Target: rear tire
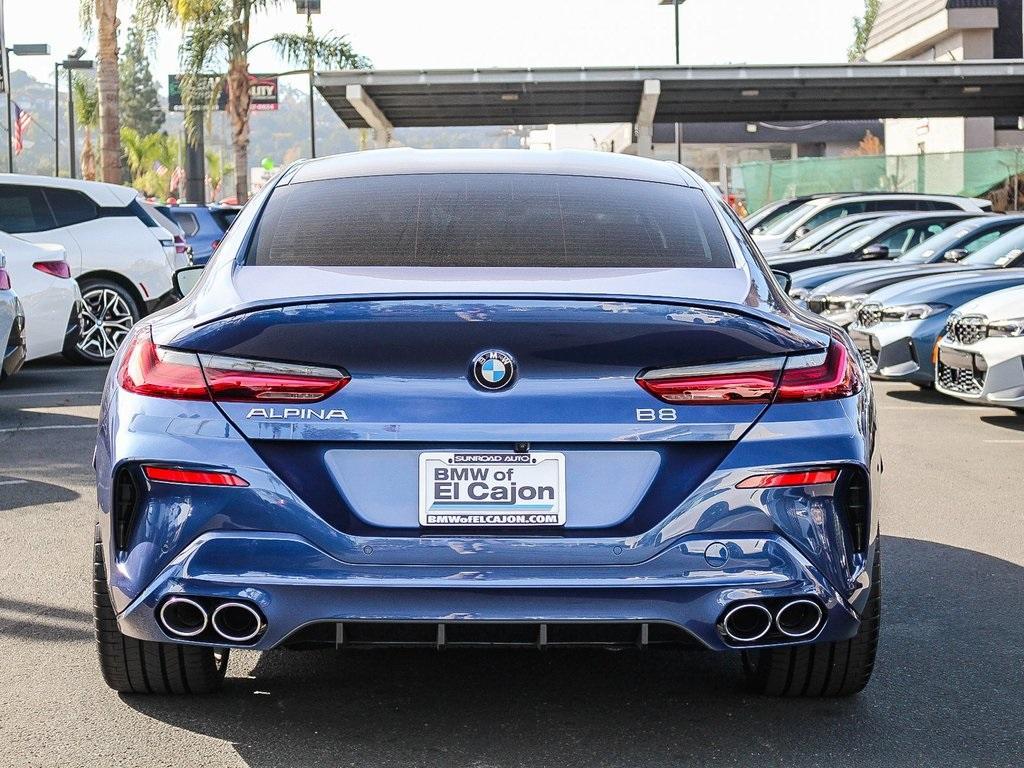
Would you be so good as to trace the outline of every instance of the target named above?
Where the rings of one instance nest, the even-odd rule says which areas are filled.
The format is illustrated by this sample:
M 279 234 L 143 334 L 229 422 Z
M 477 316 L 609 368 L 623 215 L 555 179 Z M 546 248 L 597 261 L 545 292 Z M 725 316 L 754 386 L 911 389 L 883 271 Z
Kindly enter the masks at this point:
M 850 696 L 863 690 L 871 676 L 875 661 L 879 636 L 881 595 L 881 578 L 880 551 L 876 549 L 871 590 L 859 630 L 851 640 L 762 650 L 743 653 L 743 664 L 749 683 L 755 692 L 770 696 L 803 697 L 809 698 Z
M 80 332 L 65 343 L 63 355 L 72 362 L 82 364 L 109 364 L 118 348 L 132 327 L 142 317 L 142 311 L 132 293 L 116 282 L 99 278 L 88 278 L 80 281 L 83 309 L 80 320 Z
M 140 640 L 125 636 L 119 629 L 109 596 L 101 542 L 94 543 L 93 581 L 94 597 L 94 621 L 99 665 L 106 684 L 114 690 L 123 693 L 192 694 L 211 693 L 219 688 L 226 673 L 229 651 L 206 647 Z

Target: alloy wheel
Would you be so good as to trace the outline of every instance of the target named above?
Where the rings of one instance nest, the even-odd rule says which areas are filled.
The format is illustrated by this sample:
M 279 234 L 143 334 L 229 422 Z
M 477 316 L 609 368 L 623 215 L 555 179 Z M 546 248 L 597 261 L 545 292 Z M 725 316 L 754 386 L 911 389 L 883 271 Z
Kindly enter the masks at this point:
M 83 310 L 81 316 L 81 334 L 76 347 L 80 353 L 90 358 L 100 360 L 111 360 L 135 322 L 131 308 L 123 296 L 112 288 L 97 286 L 83 291 Z

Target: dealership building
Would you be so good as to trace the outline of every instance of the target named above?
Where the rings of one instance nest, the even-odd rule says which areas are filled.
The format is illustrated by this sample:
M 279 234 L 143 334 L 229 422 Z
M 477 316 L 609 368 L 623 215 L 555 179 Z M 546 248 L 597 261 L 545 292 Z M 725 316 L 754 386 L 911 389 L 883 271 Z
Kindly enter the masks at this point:
M 974 60 L 1021 59 L 1024 24 L 1022 20 L 1022 0 L 881 0 L 878 17 L 870 34 L 865 58 L 870 62 L 956 62 Z M 1012 114 L 999 117 L 929 117 L 885 120 L 885 145 L 888 154 L 942 153 L 998 147 L 1014 147 L 1024 144 L 1024 132 L 1018 131 L 1020 114 Z

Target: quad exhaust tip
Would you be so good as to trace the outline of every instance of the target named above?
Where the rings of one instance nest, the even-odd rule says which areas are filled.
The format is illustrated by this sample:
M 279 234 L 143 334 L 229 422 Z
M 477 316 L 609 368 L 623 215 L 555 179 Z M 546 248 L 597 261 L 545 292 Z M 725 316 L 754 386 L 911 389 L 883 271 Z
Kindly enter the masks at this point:
M 771 612 L 763 605 L 751 603 L 738 606 L 728 611 L 723 619 L 722 626 L 727 637 L 736 642 L 749 643 L 758 640 L 766 635 L 772 627 L 773 618 Z
M 166 601 L 159 611 L 160 624 L 171 634 L 180 637 L 193 637 L 202 633 L 207 627 L 209 623 L 209 617 L 205 608 L 194 600 L 182 597 L 172 597 Z
M 797 599 L 786 604 L 778 610 L 775 619 L 776 626 L 781 633 L 791 638 L 798 638 L 810 635 L 821 625 L 823 618 L 823 611 L 815 601 L 804 599 Z
M 263 618 L 254 608 L 244 603 L 238 602 L 228 602 L 220 605 L 215 609 L 212 615 L 212 624 L 215 631 L 222 637 L 230 641 L 240 643 L 248 642 L 257 636 L 263 629 Z

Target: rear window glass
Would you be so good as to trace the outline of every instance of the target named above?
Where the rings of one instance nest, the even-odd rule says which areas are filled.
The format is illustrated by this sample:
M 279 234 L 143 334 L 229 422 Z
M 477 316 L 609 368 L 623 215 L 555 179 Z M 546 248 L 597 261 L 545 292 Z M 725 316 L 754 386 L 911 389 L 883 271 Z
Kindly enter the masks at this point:
M 735 265 L 723 231 L 708 200 L 696 189 L 661 183 L 591 177 L 530 174 L 413 174 L 314 181 L 283 186 L 272 192 L 247 261 L 248 265 L 502 267 L 572 267 L 727 268 Z

